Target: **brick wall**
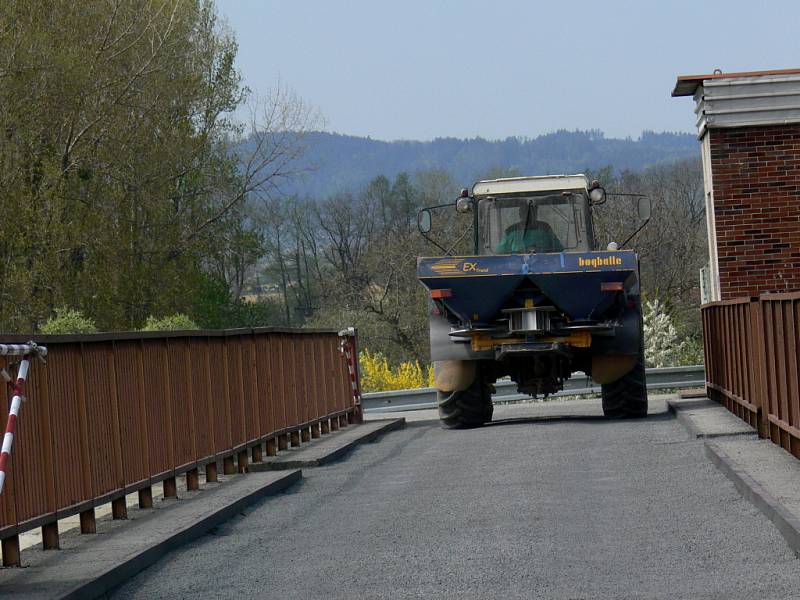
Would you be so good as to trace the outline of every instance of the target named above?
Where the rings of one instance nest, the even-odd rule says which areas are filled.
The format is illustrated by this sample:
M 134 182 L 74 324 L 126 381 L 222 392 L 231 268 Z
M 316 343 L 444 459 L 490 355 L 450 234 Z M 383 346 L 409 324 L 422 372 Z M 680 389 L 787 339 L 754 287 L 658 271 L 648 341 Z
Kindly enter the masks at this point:
M 772 126 L 710 129 L 710 153 L 713 179 L 720 290 L 722 300 L 767 292 L 800 291 L 800 124 Z

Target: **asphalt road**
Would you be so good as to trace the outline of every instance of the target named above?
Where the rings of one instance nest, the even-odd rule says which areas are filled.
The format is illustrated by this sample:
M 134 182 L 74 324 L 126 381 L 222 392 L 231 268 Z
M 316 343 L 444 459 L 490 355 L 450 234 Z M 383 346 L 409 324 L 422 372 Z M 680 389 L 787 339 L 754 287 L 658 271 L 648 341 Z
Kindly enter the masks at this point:
M 327 467 L 305 470 L 305 481 L 286 494 L 264 501 L 217 531 L 176 552 L 128 582 L 112 596 L 117 599 L 190 598 L 681 598 L 800 598 L 800 563 L 768 520 L 738 494 L 732 484 L 705 458 L 701 441 L 689 440 L 683 426 L 663 413 L 635 422 L 609 422 L 586 416 L 599 413 L 596 403 L 510 406 L 497 413 L 507 419 L 475 431 L 442 431 L 435 422 L 420 421 L 359 449 L 343 461 Z M 540 423 L 529 418 L 543 413 L 556 418 Z

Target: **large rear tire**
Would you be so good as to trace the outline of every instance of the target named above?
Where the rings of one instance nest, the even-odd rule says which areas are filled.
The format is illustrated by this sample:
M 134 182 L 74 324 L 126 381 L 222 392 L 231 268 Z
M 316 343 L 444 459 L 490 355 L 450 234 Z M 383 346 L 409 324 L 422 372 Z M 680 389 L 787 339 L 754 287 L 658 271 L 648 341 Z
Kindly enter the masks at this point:
M 642 353 L 640 355 L 636 366 L 628 373 L 618 380 L 609 384 L 602 385 L 602 407 L 605 416 L 609 418 L 641 418 L 647 416 L 647 395 L 645 369 Z
M 441 424 L 444 429 L 461 429 L 477 427 L 491 421 L 493 413 L 493 405 L 491 396 L 493 391 L 493 386 L 485 381 L 479 372 L 475 380 L 467 390 L 451 392 L 437 392 L 438 409 Z

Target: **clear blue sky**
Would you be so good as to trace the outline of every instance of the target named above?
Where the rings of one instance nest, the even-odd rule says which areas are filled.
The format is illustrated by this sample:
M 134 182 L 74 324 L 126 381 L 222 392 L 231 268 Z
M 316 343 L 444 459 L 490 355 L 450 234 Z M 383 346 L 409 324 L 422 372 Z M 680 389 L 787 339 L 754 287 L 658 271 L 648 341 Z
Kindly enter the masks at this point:
M 613 0 L 591 1 L 355 0 L 216 0 L 220 11 L 239 40 L 239 67 L 249 88 L 261 93 L 280 81 L 322 112 L 329 131 L 385 139 L 430 139 L 442 136 L 500 138 L 508 136 L 533 136 L 563 128 L 599 128 L 609 136 L 638 136 L 642 130 L 694 131 L 691 98 L 672 99 L 669 95 L 678 74 L 800 67 L 800 1 Z

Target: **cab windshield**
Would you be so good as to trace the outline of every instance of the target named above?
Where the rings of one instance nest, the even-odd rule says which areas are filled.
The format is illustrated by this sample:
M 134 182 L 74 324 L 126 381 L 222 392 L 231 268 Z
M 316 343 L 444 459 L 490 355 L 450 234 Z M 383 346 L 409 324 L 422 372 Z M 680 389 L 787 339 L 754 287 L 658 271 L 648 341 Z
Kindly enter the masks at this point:
M 556 252 L 589 250 L 588 234 L 586 229 L 588 204 L 582 193 L 565 193 L 507 197 L 490 197 L 479 200 L 479 249 L 481 254 L 548 253 Z

